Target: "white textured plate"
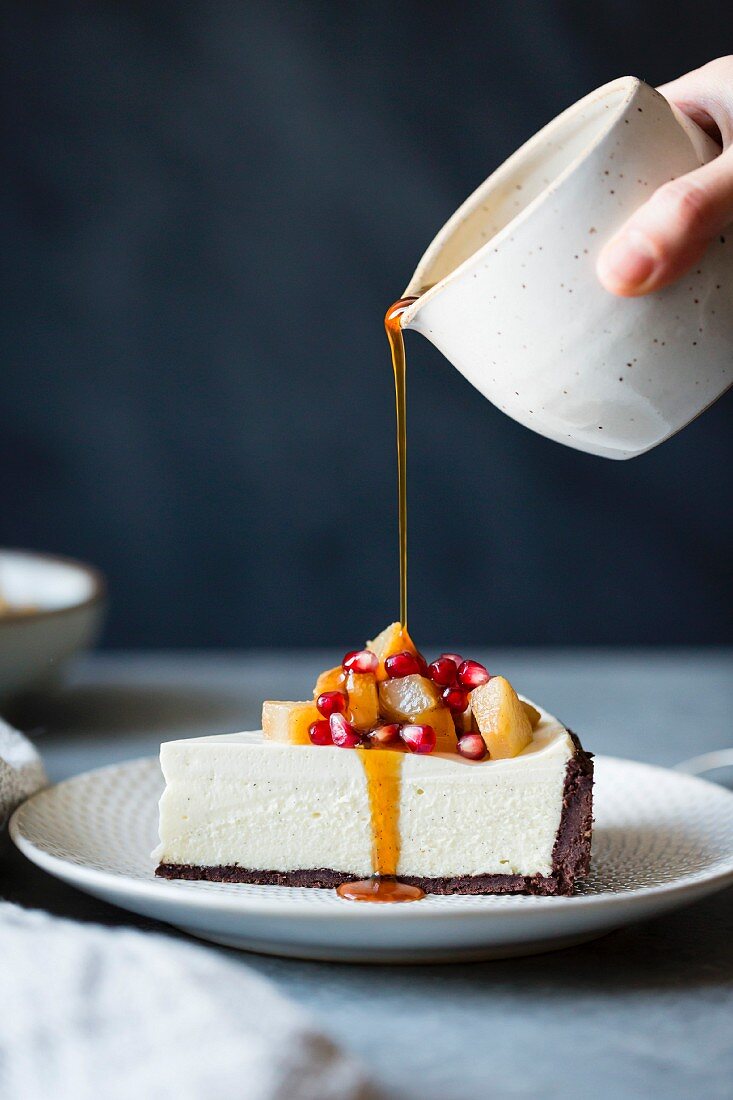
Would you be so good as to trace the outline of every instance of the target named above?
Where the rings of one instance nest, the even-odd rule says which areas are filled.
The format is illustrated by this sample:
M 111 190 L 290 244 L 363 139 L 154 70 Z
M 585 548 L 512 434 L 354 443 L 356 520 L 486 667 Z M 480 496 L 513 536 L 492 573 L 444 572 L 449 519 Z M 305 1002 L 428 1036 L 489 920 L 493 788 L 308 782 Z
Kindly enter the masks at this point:
M 34 796 L 14 813 L 10 833 L 20 850 L 41 868 L 81 889 L 134 912 L 159 919 L 218 943 L 265 953 L 335 961 L 414 962 L 500 957 L 562 948 L 683 905 L 714 892 L 733 881 L 733 793 L 699 779 L 640 763 L 597 757 L 592 875 L 572 899 L 516 896 L 431 896 L 417 903 L 394 906 L 352 903 L 339 899 L 332 890 L 156 880 L 150 853 L 157 838 L 157 801 L 163 785 L 156 759 L 147 759 L 91 771 Z

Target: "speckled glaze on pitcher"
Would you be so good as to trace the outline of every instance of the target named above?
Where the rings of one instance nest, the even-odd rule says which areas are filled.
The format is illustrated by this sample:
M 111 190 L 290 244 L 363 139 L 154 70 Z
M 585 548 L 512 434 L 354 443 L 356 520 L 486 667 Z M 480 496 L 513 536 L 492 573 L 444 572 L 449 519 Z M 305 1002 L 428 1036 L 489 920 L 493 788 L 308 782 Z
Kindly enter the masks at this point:
M 675 433 L 719 397 L 733 381 L 733 231 L 716 238 L 697 267 L 675 285 L 642 298 L 617 299 L 601 287 L 594 270 L 600 248 L 655 188 L 711 160 L 720 150 L 702 130 L 671 107 L 658 92 L 634 77 L 624 77 L 603 86 L 565 111 L 513 155 L 468 198 L 430 244 L 404 294 L 419 298 L 402 316 L 403 329 L 420 331 L 493 403 L 519 422 L 551 439 L 593 454 L 622 459 L 643 453 Z

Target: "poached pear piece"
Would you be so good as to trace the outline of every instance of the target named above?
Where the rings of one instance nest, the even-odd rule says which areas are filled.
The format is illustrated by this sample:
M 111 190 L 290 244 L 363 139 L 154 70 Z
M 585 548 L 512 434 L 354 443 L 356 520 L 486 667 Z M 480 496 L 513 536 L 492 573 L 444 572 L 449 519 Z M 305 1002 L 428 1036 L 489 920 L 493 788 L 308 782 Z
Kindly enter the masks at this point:
M 420 714 L 433 709 L 441 705 L 441 694 L 438 688 L 429 678 L 418 674 L 411 674 L 395 679 L 384 680 L 379 687 L 379 696 L 381 709 L 386 716 L 395 721 L 413 721 Z
M 409 674 L 405 676 L 386 680 L 379 684 L 380 709 L 385 716 L 394 722 L 427 725 L 434 729 L 436 736 L 436 752 L 457 752 L 457 730 L 455 716 L 443 703 L 440 691 L 430 679 L 418 674 Z
M 376 676 L 378 683 L 389 678 L 385 665 L 387 659 L 400 653 L 409 653 L 414 656 L 418 656 L 418 652 L 406 628 L 395 621 L 378 634 L 374 640 L 367 642 L 366 648 L 375 654 L 379 662 Z
M 313 694 L 314 700 L 324 692 L 337 690 L 343 691 L 346 678 L 346 674 L 341 665 L 327 670 L 318 675 Z
M 371 729 L 378 724 L 379 716 L 379 701 L 375 674 L 369 673 L 361 673 L 349 670 L 346 677 L 345 690 L 347 694 L 352 723 L 359 729 Z
M 471 695 L 471 709 L 487 749 L 492 759 L 507 759 L 518 755 L 532 741 L 533 727 L 528 713 L 511 684 L 503 676 L 493 676 L 484 684 L 474 689 Z M 531 708 L 538 718 L 540 713 Z
M 312 723 L 318 720 L 321 716 L 313 702 L 276 701 L 272 700 L 263 703 L 262 716 L 263 739 L 283 743 L 306 745 L 310 744 L 309 729 Z
M 525 700 L 521 700 L 522 706 L 530 722 L 532 730 L 536 728 L 541 719 L 541 713 L 532 704 Z

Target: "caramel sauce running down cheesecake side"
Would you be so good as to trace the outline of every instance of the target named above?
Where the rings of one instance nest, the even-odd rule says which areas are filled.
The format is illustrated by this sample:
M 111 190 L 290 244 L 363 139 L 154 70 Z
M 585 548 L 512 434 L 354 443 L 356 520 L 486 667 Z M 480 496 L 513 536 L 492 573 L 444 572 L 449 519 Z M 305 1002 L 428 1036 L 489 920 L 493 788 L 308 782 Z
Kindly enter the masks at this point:
M 421 889 L 398 881 L 396 877 L 400 850 L 399 814 L 401 769 L 405 751 L 384 749 L 359 750 L 366 777 L 371 820 L 373 874 L 371 878 L 342 884 L 337 889 L 338 895 L 347 900 L 370 902 L 406 902 L 420 900 L 425 894 Z M 400 623 L 407 629 L 407 507 L 406 484 L 406 364 L 401 319 L 403 313 L 417 299 L 403 298 L 394 303 L 386 313 L 385 327 L 390 347 L 394 374 L 397 428 L 399 539 L 400 603 Z
M 347 900 L 377 902 L 404 902 L 420 900 L 425 894 L 421 889 L 398 881 L 396 877 L 400 848 L 399 817 L 401 767 L 404 757 L 404 751 L 384 749 L 358 750 L 366 776 L 371 821 L 373 874 L 371 878 L 342 884 L 337 889 L 338 895 Z

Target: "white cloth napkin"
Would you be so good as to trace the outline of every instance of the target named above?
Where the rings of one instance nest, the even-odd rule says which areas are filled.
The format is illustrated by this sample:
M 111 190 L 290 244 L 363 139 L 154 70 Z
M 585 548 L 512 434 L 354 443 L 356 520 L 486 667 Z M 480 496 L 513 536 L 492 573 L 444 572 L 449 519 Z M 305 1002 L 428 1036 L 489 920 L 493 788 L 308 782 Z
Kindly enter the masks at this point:
M 0 901 L 0 1098 L 10 1100 L 256 1100 L 364 1100 L 373 1095 L 361 1066 L 310 1024 L 309 1018 L 245 965 L 240 957 L 190 944 L 159 933 L 110 928 L 64 920 Z M 47 782 L 40 759 L 28 741 L 0 720 L 0 829 L 14 806 Z
M 371 1094 L 360 1066 L 308 1023 L 304 1014 L 236 958 L 155 933 L 78 924 L 0 902 L 0 1096 L 20 1100 L 198 1100 L 365 1100 Z
M 309 1024 L 304 1014 L 238 960 L 158 934 L 79 924 L 0 903 L 1 1004 L 0 1009 L 0 1097 L 36 1100 L 168 1100 L 362 1100 L 370 1095 L 361 1067 Z
M 0 830 L 10 814 L 21 802 L 46 784 L 46 776 L 39 756 L 29 741 L 0 718 Z

